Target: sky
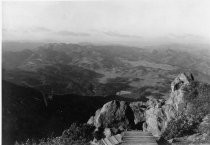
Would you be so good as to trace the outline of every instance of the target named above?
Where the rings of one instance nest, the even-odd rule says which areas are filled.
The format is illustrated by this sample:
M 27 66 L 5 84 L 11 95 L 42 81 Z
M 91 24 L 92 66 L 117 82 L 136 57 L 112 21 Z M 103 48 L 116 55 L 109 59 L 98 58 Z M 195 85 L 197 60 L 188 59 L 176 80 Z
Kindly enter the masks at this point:
M 2 39 L 6 41 L 38 41 L 71 42 L 103 42 L 132 44 L 149 43 L 174 42 L 185 42 L 189 43 L 198 42 L 208 43 L 210 39 L 210 0 L 128 0 L 95 0 L 93 1 L 32 1 L 28 2 L 12 1 L 3 2 L 2 21 Z

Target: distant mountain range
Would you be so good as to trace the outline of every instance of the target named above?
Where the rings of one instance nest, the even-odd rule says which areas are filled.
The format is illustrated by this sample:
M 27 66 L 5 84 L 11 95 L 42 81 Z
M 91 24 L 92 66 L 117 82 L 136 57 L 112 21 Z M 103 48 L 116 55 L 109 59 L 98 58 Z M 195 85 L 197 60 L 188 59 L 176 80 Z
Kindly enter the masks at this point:
M 17 44 L 17 49 L 14 42 L 10 45 L 8 41 L 6 44 L 3 43 L 2 65 L 3 69 L 3 80 L 5 80 L 20 85 L 34 88 L 49 96 L 53 94 L 68 94 L 91 95 L 98 95 L 103 96 L 110 95 L 114 95 L 118 92 L 123 91 L 128 91 L 132 93 L 124 95 L 127 97 L 140 98 L 146 95 L 150 95 L 163 96 L 167 91 L 169 82 L 179 73 L 185 71 L 193 72 L 199 80 L 206 82 L 210 82 L 210 52 L 207 46 L 200 46 L 180 45 L 176 44 L 156 46 L 142 48 L 113 45 L 107 45 L 77 44 L 54 43 L 44 44 L 33 44 L 30 48 L 28 43 Z M 30 49 L 24 49 L 28 47 Z

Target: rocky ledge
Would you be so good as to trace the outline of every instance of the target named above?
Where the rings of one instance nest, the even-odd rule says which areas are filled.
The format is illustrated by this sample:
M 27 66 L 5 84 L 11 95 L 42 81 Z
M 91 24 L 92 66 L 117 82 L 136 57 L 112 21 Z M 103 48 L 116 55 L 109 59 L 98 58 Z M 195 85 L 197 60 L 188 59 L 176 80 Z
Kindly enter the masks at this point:
M 126 130 L 140 130 L 152 133 L 154 137 L 163 138 L 172 141 L 176 139 L 188 136 L 188 141 L 195 142 L 209 142 L 210 130 L 209 122 L 210 108 L 210 85 L 202 83 L 196 81 L 191 73 L 180 73 L 174 80 L 171 84 L 171 89 L 168 95 L 166 100 L 162 99 L 155 99 L 155 97 L 150 97 L 147 102 L 129 102 L 114 100 L 107 103 L 101 108 L 96 111 L 94 116 L 90 117 L 87 123 L 95 126 L 96 128 L 95 132 L 100 132 L 106 137 L 117 134 Z M 190 140 L 190 136 L 196 135 L 197 139 L 194 138 Z

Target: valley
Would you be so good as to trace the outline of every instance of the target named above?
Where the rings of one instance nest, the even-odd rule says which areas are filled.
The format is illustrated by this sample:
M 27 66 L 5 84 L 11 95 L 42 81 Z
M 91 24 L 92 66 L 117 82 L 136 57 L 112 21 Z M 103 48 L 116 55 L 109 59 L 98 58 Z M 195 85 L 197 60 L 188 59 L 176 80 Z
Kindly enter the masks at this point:
M 161 49 L 147 48 L 149 49 L 125 46 L 110 45 L 104 46 L 88 44 L 88 45 L 57 43 L 51 43 L 49 44 L 44 44 L 32 49 L 26 49 L 18 51 L 14 50 L 14 51 L 3 49 L 3 80 L 5 80 L 16 84 L 35 88 L 41 91 L 45 94 L 65 94 L 94 95 L 104 96 L 109 95 L 114 95 L 120 91 L 130 91 L 135 98 L 140 98 L 139 90 L 141 90 L 141 94 L 147 93 L 149 88 L 151 94 L 159 94 L 160 97 L 165 95 L 170 81 L 179 73 L 188 71 L 193 72 L 199 80 L 206 82 L 210 82 L 209 76 L 210 74 L 210 60 L 206 59 L 208 54 L 203 55 L 203 53 L 199 54 L 195 52 L 190 52 L 186 50 L 181 50 L 180 45 L 178 50 L 169 48 L 173 46 L 165 46 Z

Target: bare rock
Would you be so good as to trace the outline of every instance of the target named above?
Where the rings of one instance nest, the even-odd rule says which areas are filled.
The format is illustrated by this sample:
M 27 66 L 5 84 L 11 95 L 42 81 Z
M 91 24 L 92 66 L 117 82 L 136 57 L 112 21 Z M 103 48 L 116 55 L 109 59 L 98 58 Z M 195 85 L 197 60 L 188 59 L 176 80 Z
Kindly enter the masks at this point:
M 130 103 L 130 106 L 134 113 L 134 121 L 135 125 L 141 124 L 146 121 L 145 115 L 145 111 L 147 108 L 146 103 L 144 102 L 140 102 L 140 101 L 138 102 L 134 102 Z
M 157 100 L 151 99 L 153 100 L 149 100 L 148 102 L 150 105 L 148 109 L 145 113 L 146 117 L 146 122 L 147 126 L 146 130 L 152 133 L 154 136 L 159 137 L 164 130 L 166 126 L 167 122 L 167 118 L 164 112 L 164 109 L 162 108 L 161 107 L 162 102 L 160 102 Z
M 105 128 L 104 130 L 104 134 L 106 138 L 110 137 L 112 134 L 110 128 Z
M 96 125 L 99 123 L 95 121 L 97 121 L 100 114 L 101 109 L 98 109 L 95 113 L 95 115 L 90 117 L 90 118 L 87 123 L 87 124 L 96 126 Z
M 94 125 L 94 116 L 91 116 L 89 120 L 88 119 L 87 124 L 92 125 Z
M 171 93 L 169 98 L 166 102 L 166 104 L 168 104 L 174 107 L 172 108 L 177 110 L 175 111 L 182 111 L 186 105 L 186 102 L 184 100 L 184 92 L 185 94 L 184 88 L 189 85 L 193 80 L 194 82 L 194 78 L 192 74 L 188 74 L 183 73 L 179 74 L 171 84 Z
M 171 91 L 173 92 L 180 89 L 183 85 L 187 85 L 191 82 L 194 81 L 194 78 L 192 74 L 190 73 L 182 73 L 178 75 L 171 84 Z
M 115 101 L 111 101 L 105 104 L 104 104 L 102 108 L 96 111 L 93 121 L 89 121 L 92 122 L 94 122 L 94 126 L 97 128 L 110 128 L 110 129 L 114 134 L 118 132 L 118 131 L 122 131 L 126 129 L 131 128 L 134 126 L 134 114 L 131 108 L 127 102 L 123 101 L 119 101 L 113 100 Z
M 184 99 L 184 97 L 185 93 L 184 88 L 191 83 L 194 79 L 194 77 L 190 74 L 181 73 L 181 74 L 177 76 L 171 84 L 171 91 L 169 99 L 165 101 L 164 100 L 150 99 L 148 102 L 148 110 L 145 111 L 146 118 L 147 128 L 148 131 L 152 132 L 153 135 L 159 138 L 166 128 L 168 123 L 171 119 L 175 118 L 178 113 L 181 112 L 185 111 L 186 106 L 187 104 Z

